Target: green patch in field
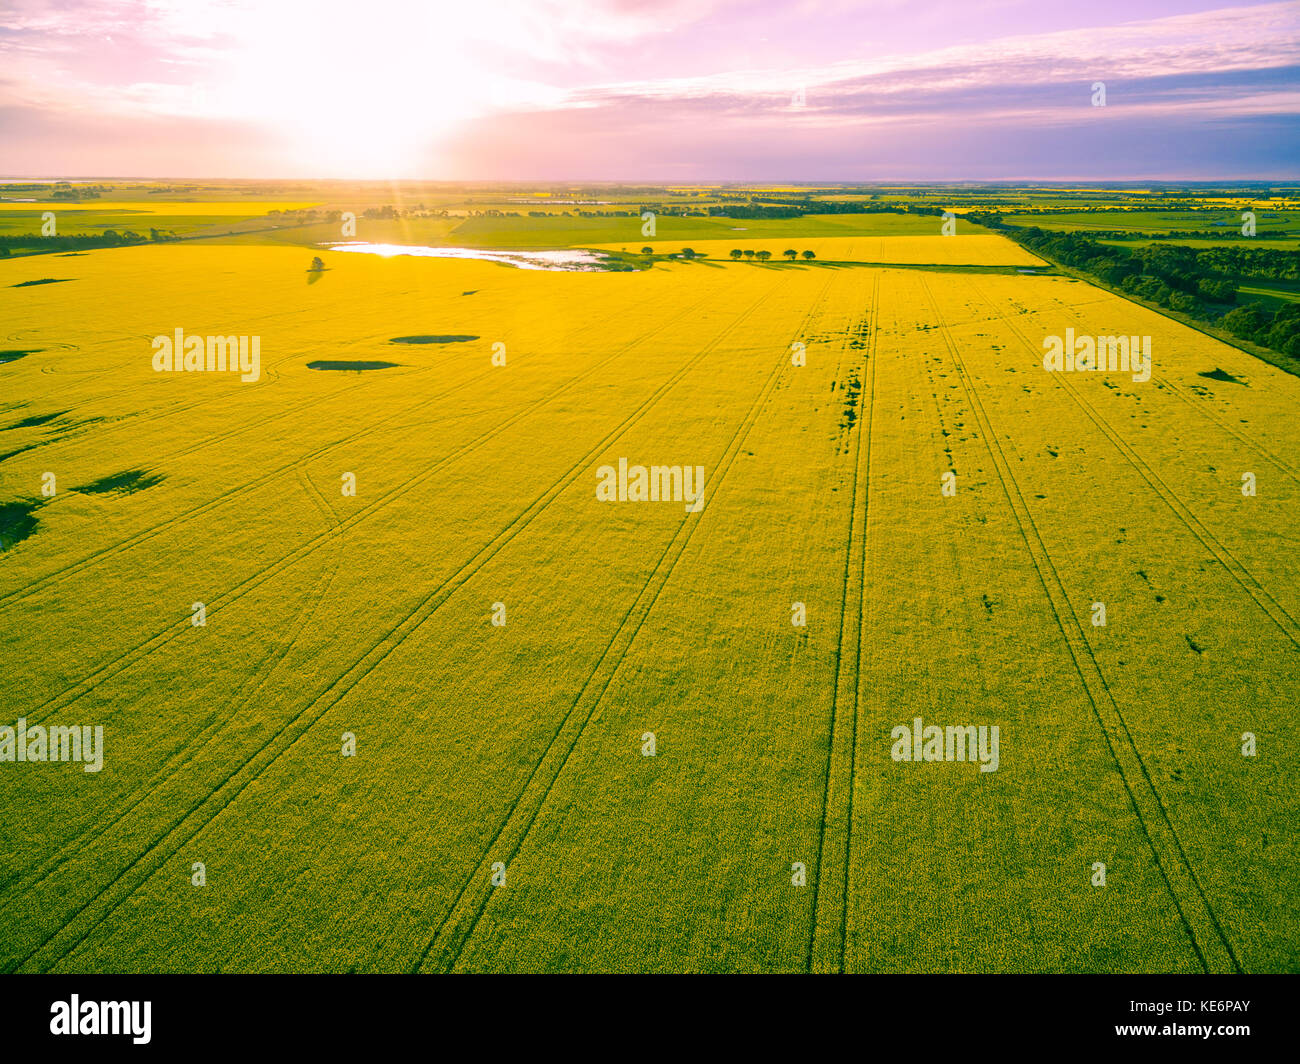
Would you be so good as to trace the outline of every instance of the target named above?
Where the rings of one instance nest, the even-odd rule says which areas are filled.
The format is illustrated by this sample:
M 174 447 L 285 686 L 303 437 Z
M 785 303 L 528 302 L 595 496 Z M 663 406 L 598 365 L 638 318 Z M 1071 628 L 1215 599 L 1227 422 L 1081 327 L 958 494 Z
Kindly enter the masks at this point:
M 1247 297 L 1263 304 L 1273 311 L 1288 303 L 1300 302 L 1300 286 L 1281 282 L 1265 284 L 1243 284 L 1239 286 L 1239 293 L 1243 300 Z
M 39 353 L 40 349 L 6 349 L 0 351 L 0 364 L 4 364 L 16 361 L 30 354 Z
M 11 287 L 18 288 L 58 283 L 63 283 L 74 279 L 64 278 L 43 278 L 41 279 L 29 280 L 12 285 Z
M 394 368 L 402 364 L 380 361 L 345 361 L 318 360 L 307 363 L 307 368 L 315 370 L 334 371 L 356 371 L 356 372 Z
M 391 338 L 390 343 L 413 344 L 442 344 L 468 342 L 479 339 L 478 335 L 458 334 L 421 334 Z

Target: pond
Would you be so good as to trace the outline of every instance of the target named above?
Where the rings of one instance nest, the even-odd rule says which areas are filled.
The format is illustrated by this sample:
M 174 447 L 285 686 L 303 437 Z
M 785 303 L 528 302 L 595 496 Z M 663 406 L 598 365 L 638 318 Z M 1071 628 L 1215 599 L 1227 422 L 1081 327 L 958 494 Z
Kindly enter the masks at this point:
M 609 268 L 610 256 L 583 249 L 555 250 L 490 250 L 456 247 L 440 247 L 375 243 L 355 241 L 323 245 L 332 251 L 373 254 L 389 257 L 404 255 L 410 256 L 484 260 L 532 270 L 601 270 Z

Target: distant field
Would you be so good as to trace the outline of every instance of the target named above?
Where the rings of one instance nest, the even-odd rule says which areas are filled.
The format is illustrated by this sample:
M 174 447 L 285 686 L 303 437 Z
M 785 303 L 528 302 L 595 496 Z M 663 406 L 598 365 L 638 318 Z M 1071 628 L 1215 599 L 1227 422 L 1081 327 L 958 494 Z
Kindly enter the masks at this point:
M 768 229 L 726 235 L 664 217 L 655 245 L 707 248 L 713 266 L 670 261 L 633 273 L 535 273 L 475 262 L 322 253 L 329 269 L 309 275 L 307 248 L 183 243 L 0 261 L 0 532 L 1 701 L 8 722 L 104 725 L 104 768 L 6 763 L 0 773 L 0 969 L 23 971 L 1294 971 L 1300 968 L 1300 763 L 1292 756 L 1299 685 L 1300 379 L 1104 291 L 1066 278 L 859 267 L 772 269 L 720 260 L 741 239 L 858 261 L 1013 264 L 1030 258 L 1001 236 Z M 1063 330 L 1153 337 L 1153 375 L 1044 373 L 1042 340 Z M 704 508 L 597 501 L 598 468 L 622 459 L 704 467 Z M 152 372 L 152 337 L 174 331 L 261 337 L 261 376 Z M 1000 727 L 1000 767 L 893 760 L 891 730 L 924 723 Z M 509 221 L 447 235 L 518 246 L 543 230 Z M 604 220 L 571 242 L 645 244 Z M 365 372 L 310 369 L 311 364 L 390 364 Z M 1244 471 L 1258 476 L 1258 496 L 1241 495 Z
M 54 211 L 60 234 L 159 230 L 222 242 L 311 246 L 341 239 L 340 222 L 302 223 L 301 219 L 271 214 L 306 209 L 351 211 L 357 215 L 357 239 L 382 242 L 519 250 L 595 246 L 636 251 L 648 243 L 660 248 L 679 241 L 691 246 L 707 241 L 860 237 L 929 236 L 942 225 L 938 215 L 893 213 L 805 215 L 795 219 L 751 219 L 671 213 L 702 210 L 711 205 L 744 206 L 689 189 L 632 196 L 624 190 L 558 192 L 544 197 L 509 190 L 468 196 L 427 188 L 322 189 L 320 198 L 276 198 L 218 187 L 174 190 L 148 199 L 129 188 L 111 190 L 103 199 L 76 202 L 14 202 L 32 194 L 11 189 L 11 201 L 0 201 L 0 235 L 39 233 L 45 211 Z M 1004 215 L 1008 224 L 1074 232 L 1125 230 L 1147 238 L 1115 243 L 1133 247 L 1160 240 L 1170 231 L 1196 230 L 1205 236 L 1174 238 L 1187 246 L 1239 246 L 1240 208 L 1225 204 L 1222 211 L 1068 210 Z M 1262 244 L 1279 248 L 1300 247 L 1300 211 L 1258 208 L 1257 227 L 1290 235 Z M 958 235 L 985 233 L 961 215 L 991 205 L 955 191 L 934 192 L 922 197 L 931 208 L 956 211 Z M 640 213 L 617 213 L 645 202 L 664 202 L 656 216 L 654 238 L 643 238 Z M 365 218 L 367 208 L 394 204 L 411 213 L 399 219 Z M 879 203 L 917 203 L 916 192 L 879 190 Z M 867 194 L 817 192 L 822 199 L 867 202 Z M 1062 189 L 1061 202 L 1106 204 Z M 805 189 L 754 190 L 768 196 L 803 196 Z M 1010 196 L 1013 201 L 1040 200 L 1023 192 Z M 412 216 L 446 210 L 447 217 Z M 482 212 L 507 211 L 504 217 Z
M 1153 239 L 1119 240 L 1099 240 L 1100 244 L 1126 248 L 1137 248 L 1159 243 L 1196 248 L 1212 248 L 1253 246 L 1266 249 L 1293 250 L 1300 248 L 1300 235 L 1293 237 L 1285 237 L 1261 239 L 1252 245 L 1242 238 L 1229 239 L 1225 238 L 1216 239 L 1208 238 L 1184 237 Z
M 797 219 L 753 220 L 712 217 L 683 217 L 661 214 L 656 217 L 654 238 L 642 237 L 643 219 L 637 214 L 605 217 L 557 215 L 545 217 L 476 217 L 377 219 L 357 217 L 355 239 L 383 243 L 510 249 L 585 247 L 627 248 L 636 252 L 646 245 L 665 246 L 667 242 L 684 241 L 694 247 L 710 240 L 735 242 L 754 239 L 795 240 L 817 237 L 938 235 L 941 223 L 940 217 L 902 214 L 810 215 Z M 342 239 L 339 223 L 324 223 L 234 239 L 244 242 L 313 245 Z M 984 233 L 988 231 L 958 219 L 957 233 Z
M 73 202 L 48 201 L 41 203 L 31 203 L 0 201 L 0 211 L 36 214 L 38 218 L 43 211 L 66 212 L 83 212 L 109 214 L 135 214 L 185 216 L 195 215 L 223 217 L 264 215 L 273 210 L 286 211 L 314 206 L 312 202 L 270 201 L 188 201 L 159 199 L 148 201 L 127 202 L 92 200 Z
M 1245 303 L 1248 299 L 1261 301 L 1267 304 L 1276 304 L 1300 301 L 1300 286 L 1293 285 L 1289 286 L 1279 284 L 1271 286 L 1253 285 L 1242 285 L 1239 289 L 1241 301 Z
M 1244 206 L 1216 211 L 1120 211 L 1053 212 L 1044 214 L 1007 214 L 1003 220 L 1012 226 L 1031 227 L 1067 232 L 1096 230 L 1105 231 L 1128 231 L 1140 234 L 1160 235 L 1173 231 L 1204 231 L 1208 240 L 1220 229 L 1236 236 L 1242 227 L 1242 212 L 1248 208 Z M 1262 230 L 1281 231 L 1300 239 L 1300 211 L 1282 211 L 1255 209 L 1257 229 Z M 1189 242 L 1180 237 L 1178 243 Z
M 227 228 L 246 219 L 265 219 L 269 212 L 310 207 L 310 203 L 217 201 L 187 202 L 159 200 L 152 202 L 118 202 L 90 201 L 74 203 L 50 202 L 40 204 L 0 202 L 0 236 L 41 234 L 46 212 L 55 214 L 56 235 L 98 234 L 110 230 L 146 233 L 152 228 L 184 235 L 215 227 Z

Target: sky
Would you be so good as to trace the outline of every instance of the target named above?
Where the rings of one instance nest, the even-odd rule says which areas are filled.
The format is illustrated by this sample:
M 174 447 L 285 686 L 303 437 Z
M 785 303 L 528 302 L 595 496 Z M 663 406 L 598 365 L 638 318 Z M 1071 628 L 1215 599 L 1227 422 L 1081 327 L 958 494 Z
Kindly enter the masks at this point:
M 694 181 L 1293 180 L 1300 178 L 1300 2 L 1226 4 L 1215 0 L 506 0 L 0 0 L 0 176 L 21 177 L 336 178 L 690 183 Z

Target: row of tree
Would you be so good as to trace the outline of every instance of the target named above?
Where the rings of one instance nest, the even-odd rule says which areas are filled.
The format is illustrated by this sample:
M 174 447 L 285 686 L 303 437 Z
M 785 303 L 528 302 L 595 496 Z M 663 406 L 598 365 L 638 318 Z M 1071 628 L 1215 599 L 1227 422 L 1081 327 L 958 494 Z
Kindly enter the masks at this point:
M 1300 359 L 1300 303 L 1285 303 L 1275 311 L 1257 300 L 1238 307 L 1241 282 L 1262 279 L 1286 282 L 1300 280 L 1300 250 L 1249 248 L 1199 248 L 1157 243 L 1138 248 L 1119 248 L 1099 243 L 1092 235 L 1000 226 L 1001 230 L 1027 248 L 1044 257 L 1094 275 L 1106 283 L 1148 301 L 1225 328 L 1234 335 Z
M 911 202 L 895 201 L 882 201 L 874 194 L 866 199 L 846 200 L 814 199 L 810 196 L 798 197 L 751 196 L 746 203 L 726 202 L 708 207 L 708 215 L 740 219 L 795 218 L 810 214 L 890 214 L 940 216 L 945 212 L 943 207 Z
M 765 262 L 772 258 L 772 253 L 765 250 L 756 251 L 751 249 L 733 249 L 728 253 L 733 260 L 738 260 L 743 257 L 747 259 L 755 259 Z M 790 261 L 795 261 L 801 253 L 793 249 L 787 249 L 781 254 Z M 810 261 L 815 259 L 815 253 L 810 250 L 804 250 L 801 255 L 805 260 Z
M 1224 317 L 1221 324 L 1235 335 L 1296 357 L 1300 359 L 1300 303 L 1293 302 L 1285 304 L 1275 312 L 1271 312 L 1260 303 L 1252 303 L 1232 309 Z
M 98 234 L 76 234 L 49 236 L 22 234 L 10 234 L 0 235 L 0 258 L 10 257 L 14 251 L 69 252 L 92 249 L 126 246 L 152 242 L 171 242 L 179 239 L 174 232 L 151 228 L 147 236 L 129 230 L 121 232 L 111 229 Z
M 766 262 L 772 258 L 772 252 L 766 250 L 740 249 L 731 249 L 729 253 L 730 258 L 734 260 L 744 259 Z M 686 246 L 680 253 L 680 257 L 687 259 L 706 258 L 705 253 L 699 252 L 692 248 Z M 795 261 L 801 253 L 792 249 L 787 249 L 781 254 L 791 261 Z M 801 254 L 805 261 L 811 261 L 815 259 L 815 253 L 810 250 L 805 250 Z M 648 245 L 641 249 L 642 254 L 648 257 L 655 255 L 654 249 Z

